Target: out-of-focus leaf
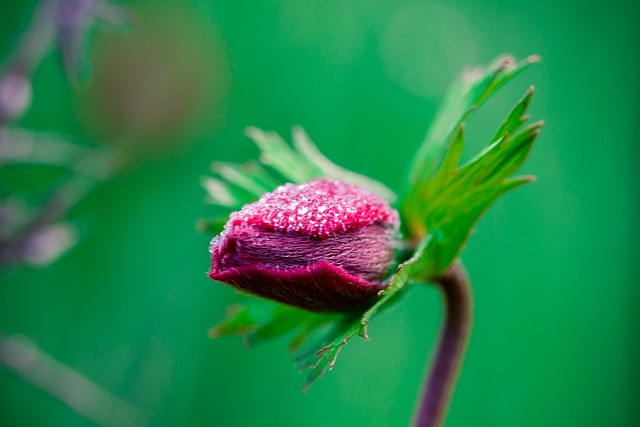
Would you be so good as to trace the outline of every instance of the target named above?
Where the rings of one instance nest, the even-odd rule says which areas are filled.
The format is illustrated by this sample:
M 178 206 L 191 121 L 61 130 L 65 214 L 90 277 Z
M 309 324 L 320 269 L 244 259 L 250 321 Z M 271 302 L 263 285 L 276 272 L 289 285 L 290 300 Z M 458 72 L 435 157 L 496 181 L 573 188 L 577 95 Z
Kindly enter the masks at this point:
M 311 162 L 288 145 L 285 142 L 277 133 L 264 131 L 254 127 L 248 127 L 246 133 L 258 146 L 261 152 L 260 159 L 261 163 L 267 165 L 284 177 L 287 181 L 296 183 L 305 182 L 313 178 L 322 176 L 323 172 L 321 168 Z
M 39 132 L 23 129 L 5 128 L 0 130 L 0 165 L 34 165 L 49 166 L 88 176 L 97 180 L 104 180 L 114 168 L 117 155 L 104 146 L 97 146 L 67 135 L 49 132 Z
M 366 188 L 382 197 L 390 203 L 394 203 L 397 198 L 396 194 L 390 189 L 381 183 L 363 175 L 350 171 L 339 166 L 332 162 L 325 156 L 320 151 L 313 143 L 305 131 L 300 127 L 293 128 L 293 142 L 294 146 L 301 155 L 306 158 L 308 162 L 318 166 L 322 171 L 324 175 Z
M 240 164 L 225 162 L 215 162 L 210 166 L 215 177 L 204 177 L 201 182 L 207 193 L 207 203 L 223 208 L 223 212 L 210 220 L 204 219 L 199 220 L 198 229 L 202 230 L 219 229 L 216 225 L 220 218 L 227 216 L 229 211 L 238 210 L 244 205 L 255 201 L 262 195 L 287 182 L 300 183 L 319 177 L 328 177 L 342 180 L 368 189 L 390 201 L 396 200 L 395 194 L 381 183 L 364 176 L 337 166 L 322 154 L 300 127 L 293 129 L 293 147 L 289 146 L 277 133 L 264 131 L 250 126 L 245 132 L 256 144 L 260 151 L 259 162 L 251 162 Z
M 55 261 L 77 243 L 80 237 L 77 228 L 64 220 L 65 215 L 84 198 L 102 184 L 123 166 L 124 162 L 117 152 L 103 146 L 96 146 L 69 136 L 53 133 L 4 128 L 0 130 L 0 164 L 7 172 L 10 168 L 17 170 L 26 165 L 62 169 L 60 177 L 54 185 L 21 188 L 19 179 L 14 181 L 8 197 L 0 203 L 0 268 L 7 266 L 27 265 L 42 267 Z
M 206 189 L 207 193 L 206 201 L 211 204 L 225 207 L 234 208 L 241 204 L 236 195 L 227 183 L 219 179 L 208 177 L 203 177 L 201 181 L 202 186 Z
M 240 171 L 240 168 L 234 167 L 236 165 L 221 163 L 223 162 L 217 162 L 212 165 L 212 171 L 218 174 L 225 179 L 228 184 L 234 185 L 237 189 L 245 192 L 254 197 L 258 197 L 266 191 L 261 188 L 259 184 L 246 174 Z
M 97 425 L 108 427 L 140 427 L 149 425 L 149 416 L 138 408 L 114 395 L 77 371 L 48 354 L 26 337 L 14 335 L 8 336 L 0 332 L 0 364 L 4 368 L 20 377 L 27 383 L 39 389 L 68 406 Z
M 211 166 L 211 170 L 229 183 L 233 184 L 237 187 L 244 190 L 254 198 L 258 198 L 263 194 L 272 190 L 275 186 L 279 185 L 257 162 L 250 162 L 240 165 L 231 163 L 219 162 L 214 162 Z

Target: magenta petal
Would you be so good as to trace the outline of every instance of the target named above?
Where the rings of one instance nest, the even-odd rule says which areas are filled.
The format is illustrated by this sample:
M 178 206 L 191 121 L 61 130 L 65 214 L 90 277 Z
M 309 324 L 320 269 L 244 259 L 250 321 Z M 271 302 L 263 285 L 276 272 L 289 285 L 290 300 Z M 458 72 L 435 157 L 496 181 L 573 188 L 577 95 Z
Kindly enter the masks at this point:
M 223 271 L 210 273 L 209 277 L 215 280 L 229 284 L 243 291 L 247 291 L 260 296 L 313 311 L 340 311 L 352 309 L 372 299 L 383 289 L 384 285 L 367 281 L 349 274 L 340 268 L 324 261 L 320 261 L 307 266 L 295 269 L 279 270 L 253 265 L 229 268 Z

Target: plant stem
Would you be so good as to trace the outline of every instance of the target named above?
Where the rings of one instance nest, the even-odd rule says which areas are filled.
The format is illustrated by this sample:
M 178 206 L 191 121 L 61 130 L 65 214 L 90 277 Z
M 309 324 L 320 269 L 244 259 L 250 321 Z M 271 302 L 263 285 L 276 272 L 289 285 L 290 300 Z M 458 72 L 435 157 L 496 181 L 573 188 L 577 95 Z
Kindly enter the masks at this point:
M 420 404 L 416 413 L 414 427 L 435 427 L 443 425 L 453 391 L 465 352 L 471 328 L 472 318 L 472 300 L 469 281 L 462 267 L 458 264 L 454 264 L 443 276 L 433 279 L 442 291 L 445 304 L 445 317 L 436 354 L 432 364 Z

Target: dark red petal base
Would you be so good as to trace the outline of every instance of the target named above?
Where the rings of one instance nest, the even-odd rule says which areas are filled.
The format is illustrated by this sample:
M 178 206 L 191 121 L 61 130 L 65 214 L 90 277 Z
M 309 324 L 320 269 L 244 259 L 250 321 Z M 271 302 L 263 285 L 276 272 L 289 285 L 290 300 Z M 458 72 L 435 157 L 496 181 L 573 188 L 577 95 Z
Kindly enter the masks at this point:
M 242 291 L 247 291 L 259 296 L 312 311 L 326 312 L 351 310 L 373 299 L 384 286 L 377 283 L 373 283 L 351 275 L 340 268 L 324 261 L 320 261 L 298 269 L 280 270 L 254 266 L 232 267 L 220 272 L 210 272 L 209 277 L 213 279 L 233 286 Z

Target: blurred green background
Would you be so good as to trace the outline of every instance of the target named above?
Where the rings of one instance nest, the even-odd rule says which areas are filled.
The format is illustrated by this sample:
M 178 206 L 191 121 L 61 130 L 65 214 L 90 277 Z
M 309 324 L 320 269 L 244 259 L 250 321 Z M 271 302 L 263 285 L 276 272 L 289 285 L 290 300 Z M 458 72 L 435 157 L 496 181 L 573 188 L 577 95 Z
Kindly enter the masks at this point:
M 638 138 L 633 129 L 639 115 L 640 35 L 638 2 L 528 2 L 300 1 L 240 2 L 204 1 L 128 2 L 135 15 L 128 31 L 96 32 L 89 47 L 90 78 L 79 87 L 67 84 L 57 54 L 48 55 L 34 76 L 33 105 L 18 126 L 68 134 L 99 141 L 120 141 L 136 159 L 127 170 L 94 192 L 69 214 L 83 232 L 79 245 L 48 267 L 11 269 L 0 273 L 0 333 L 26 336 L 42 350 L 142 411 L 154 426 L 408 426 L 440 323 L 441 302 L 435 289 L 421 286 L 369 328 L 370 342 L 356 340 L 344 349 L 335 369 L 302 395 L 303 378 L 295 369 L 283 339 L 246 351 L 238 339 L 209 340 L 206 332 L 238 297 L 232 290 L 207 278 L 209 236 L 195 231 L 195 219 L 211 214 L 199 182 L 213 160 L 244 162 L 258 153 L 242 132 L 250 124 L 288 136 L 292 125 L 301 124 L 324 153 L 337 163 L 400 189 L 412 158 L 447 87 L 464 67 L 486 63 L 505 51 L 521 58 L 537 52 L 544 59 L 493 98 L 468 125 L 467 159 L 477 152 L 530 84 L 537 87 L 530 114 L 547 122 L 524 171 L 539 176 L 537 182 L 503 198 L 482 220 L 462 256 L 472 279 L 475 296 L 475 324 L 468 354 L 448 418 L 447 426 L 640 426 L 638 387 L 640 383 L 638 227 Z M 91 426 L 92 421 L 0 366 L 0 423 L 4 426 Z M 29 21 L 36 1 L 0 3 L 0 54 L 6 59 Z M 21 175 L 0 171 L 0 186 Z

